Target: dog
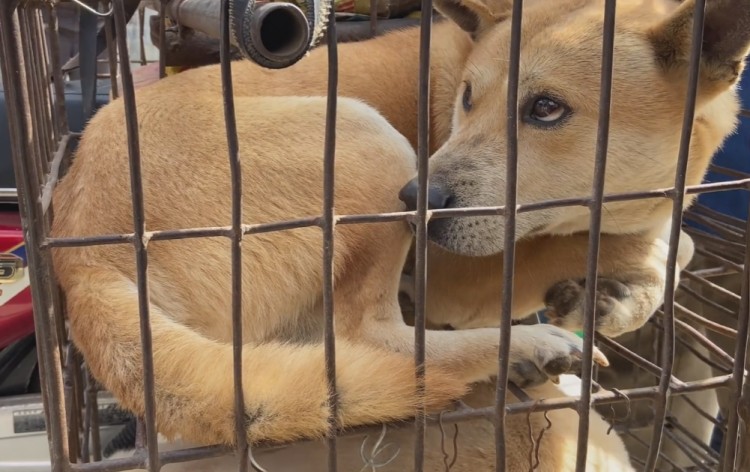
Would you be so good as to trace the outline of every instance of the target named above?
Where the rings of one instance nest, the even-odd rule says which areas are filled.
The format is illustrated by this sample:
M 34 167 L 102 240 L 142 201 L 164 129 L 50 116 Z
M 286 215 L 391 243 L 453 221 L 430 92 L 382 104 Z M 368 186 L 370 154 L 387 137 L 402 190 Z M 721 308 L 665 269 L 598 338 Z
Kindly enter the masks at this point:
M 243 312 L 245 420 L 250 443 L 321 437 L 327 430 L 328 406 L 321 340 L 322 236 L 316 227 L 248 235 L 243 243 Z M 149 242 L 150 311 L 153 338 L 157 422 L 162 433 L 202 444 L 233 443 L 233 413 L 229 240 L 214 238 Z M 435 25 L 432 64 L 430 192 L 436 208 L 503 205 L 504 190 L 505 90 L 509 41 L 509 2 L 438 0 L 434 4 L 449 20 Z M 519 204 L 590 192 L 596 134 L 599 78 L 591 73 L 601 61 L 602 1 L 594 0 L 528 1 L 524 7 L 519 140 Z M 339 408 L 338 425 L 343 428 L 411 417 L 416 406 L 412 330 L 402 319 L 398 303 L 399 279 L 412 241 L 408 224 L 394 222 L 337 228 L 334 263 Z M 414 162 L 416 123 L 416 99 L 418 30 L 408 29 L 370 41 L 340 46 L 340 94 L 354 99 L 340 98 L 337 130 L 335 202 L 338 214 L 374 213 L 414 208 Z M 606 193 L 669 187 L 673 184 L 686 85 L 693 1 L 632 1 L 619 3 Z M 243 164 L 243 222 L 257 224 L 320 214 L 321 208 L 324 98 L 292 97 L 303 83 L 309 95 L 325 93 L 325 54 L 319 50 L 288 70 L 266 71 L 243 61 L 234 65 L 236 107 Z M 138 91 L 146 223 L 149 231 L 229 224 L 230 187 L 218 67 L 207 67 L 175 75 Z M 439 410 L 497 372 L 499 288 L 503 226 L 501 217 L 435 219 L 429 227 L 428 315 L 433 323 L 458 329 L 427 331 L 425 404 L 430 411 Z M 519 214 L 513 313 L 518 319 L 546 305 L 555 326 L 514 326 L 511 337 L 510 380 L 521 385 L 537 385 L 580 366 L 581 341 L 566 330 L 581 326 L 588 211 L 580 208 L 557 208 Z M 96 378 L 130 410 L 143 414 L 143 385 L 134 258 L 128 247 L 114 245 L 53 249 L 54 270 L 64 292 L 72 337 Z M 639 328 L 660 303 L 666 278 L 664 273 L 665 245 L 657 236 L 670 211 L 670 202 L 654 199 L 607 204 L 603 219 L 597 300 L 597 330 L 611 337 Z M 69 172 L 55 190 L 53 236 L 64 237 L 133 231 L 123 106 L 118 99 L 99 111 L 87 126 Z M 700 83 L 687 183 L 699 183 L 715 150 L 734 128 L 739 105 L 733 88 L 750 45 L 748 0 L 729 0 L 708 4 Z M 466 306 L 456 294 L 471 285 L 477 296 Z M 606 366 L 607 360 L 596 350 L 594 359 Z

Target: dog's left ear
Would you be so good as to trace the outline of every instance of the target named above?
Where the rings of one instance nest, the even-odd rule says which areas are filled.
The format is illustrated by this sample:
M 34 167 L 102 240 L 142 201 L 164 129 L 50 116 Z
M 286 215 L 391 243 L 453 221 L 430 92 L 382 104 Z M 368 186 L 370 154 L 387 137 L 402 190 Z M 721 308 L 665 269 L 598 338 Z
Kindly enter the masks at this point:
M 510 12 L 509 1 L 505 0 L 434 0 L 433 5 L 436 10 L 442 15 L 456 23 L 460 28 L 469 33 L 473 39 L 477 39 L 486 31 L 497 23 L 509 18 Z
M 738 80 L 744 65 L 744 60 L 750 50 L 750 0 L 706 0 L 701 62 L 701 88 L 718 91 L 728 88 Z M 687 0 L 667 19 L 648 32 L 648 36 L 654 48 L 657 60 L 670 72 L 677 72 L 685 76 L 689 67 L 689 60 L 692 41 L 692 31 L 695 8 L 695 0 Z

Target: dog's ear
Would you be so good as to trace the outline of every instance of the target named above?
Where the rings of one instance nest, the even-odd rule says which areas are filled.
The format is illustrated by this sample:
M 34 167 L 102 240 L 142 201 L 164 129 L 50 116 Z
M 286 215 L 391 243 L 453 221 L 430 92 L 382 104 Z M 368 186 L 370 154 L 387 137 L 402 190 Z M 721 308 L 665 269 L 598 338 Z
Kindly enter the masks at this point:
M 750 50 L 750 0 L 706 0 L 701 62 L 701 86 L 717 91 L 729 87 L 737 81 L 743 69 L 744 59 Z M 695 0 L 688 0 L 683 2 L 671 16 L 648 32 L 648 36 L 653 46 L 658 61 L 667 71 L 685 73 L 689 67 L 693 23 L 695 8 Z
M 450 19 L 462 29 L 471 34 L 472 38 L 476 39 L 480 37 L 482 33 L 495 24 L 508 18 L 510 14 L 510 8 L 508 3 L 513 3 L 506 0 L 434 0 L 433 4 L 435 9 L 442 15 Z

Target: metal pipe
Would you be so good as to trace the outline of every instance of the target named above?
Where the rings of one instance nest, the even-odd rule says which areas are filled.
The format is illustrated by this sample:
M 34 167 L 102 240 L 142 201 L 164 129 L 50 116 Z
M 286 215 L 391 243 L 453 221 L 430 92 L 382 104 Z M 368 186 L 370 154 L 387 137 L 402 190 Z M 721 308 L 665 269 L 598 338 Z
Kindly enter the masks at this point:
M 266 3 L 266 0 L 230 0 L 230 42 L 247 58 L 266 68 L 277 69 L 284 68 L 292 65 L 302 58 L 311 44 L 311 31 L 310 22 L 304 12 L 294 4 L 281 2 Z M 221 3 L 210 0 L 171 0 L 166 7 L 167 14 L 180 25 L 196 30 L 216 39 L 220 39 L 221 35 L 220 21 Z

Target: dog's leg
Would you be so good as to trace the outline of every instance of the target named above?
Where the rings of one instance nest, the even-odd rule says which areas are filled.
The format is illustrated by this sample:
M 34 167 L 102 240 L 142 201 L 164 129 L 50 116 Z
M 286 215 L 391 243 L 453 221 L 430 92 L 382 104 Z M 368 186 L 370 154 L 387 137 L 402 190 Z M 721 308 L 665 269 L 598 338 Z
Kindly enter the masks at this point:
M 350 339 L 359 339 L 393 351 L 413 354 L 415 347 L 415 331 L 403 321 L 398 303 L 399 275 L 403 254 L 392 251 L 378 253 L 376 258 L 371 258 L 365 253 L 360 254 L 363 260 L 368 260 L 368 271 L 360 278 L 342 278 L 335 292 L 336 325 L 337 335 Z M 561 374 L 579 370 L 583 341 L 571 333 L 558 327 L 547 325 L 533 326 L 516 326 L 512 328 L 510 352 L 510 378 L 514 383 L 525 386 L 538 384 Z M 500 333 L 496 328 L 483 328 L 452 331 L 427 330 L 425 348 L 427 362 L 462 376 L 462 380 L 468 382 L 483 381 L 497 374 Z M 607 366 L 607 359 L 597 350 L 596 361 Z M 373 234 L 382 230 L 373 228 L 371 235 L 384 241 L 386 234 Z
M 661 238 L 636 235 L 614 235 L 602 234 L 600 245 L 597 288 L 597 330 L 603 334 L 614 336 L 637 329 L 652 315 L 662 302 L 666 280 L 667 243 Z M 513 318 L 522 318 L 546 307 L 553 323 L 567 329 L 578 329 L 582 326 L 588 242 L 588 234 L 577 234 L 568 236 L 546 236 L 517 242 L 514 274 Z M 477 258 L 470 258 L 448 253 L 433 246 L 430 251 L 427 304 L 430 321 L 437 325 L 449 324 L 458 329 L 498 325 L 502 293 L 503 255 Z M 679 267 L 683 267 L 692 258 L 692 240 L 684 233 L 680 241 Z

